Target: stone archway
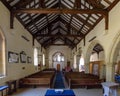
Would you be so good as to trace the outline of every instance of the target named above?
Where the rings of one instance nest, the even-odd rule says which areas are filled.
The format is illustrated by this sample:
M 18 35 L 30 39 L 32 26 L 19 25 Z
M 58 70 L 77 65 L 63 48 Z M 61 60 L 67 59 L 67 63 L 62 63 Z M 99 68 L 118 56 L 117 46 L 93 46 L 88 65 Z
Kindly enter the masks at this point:
M 52 55 L 52 59 L 53 67 L 54 68 L 57 70 L 61 71 L 65 66 L 64 62 L 65 63 L 64 61 L 65 57 L 63 53 L 58 51 L 56 52 Z M 60 60 L 59 61 L 59 59 L 60 59 Z
M 115 37 L 111 45 L 110 52 L 109 52 L 107 60 L 109 65 L 108 67 L 109 67 L 107 71 L 107 76 L 108 74 L 107 80 L 112 81 L 114 81 L 115 71 L 115 64 L 117 60 L 117 56 L 120 49 L 120 32 L 118 32 L 118 33 Z
M 2 76 L 6 75 L 6 58 L 5 60 L 6 54 L 6 41 L 4 31 L 3 33 L 1 26 L 0 29 L 0 75 Z
M 93 49 L 98 43 L 103 49 L 104 50 L 104 48 L 102 45 L 98 40 L 95 40 L 95 41 L 91 42 L 91 44 L 88 47 L 87 51 L 86 51 L 86 54 L 85 54 L 85 61 L 84 62 L 85 62 L 85 72 L 88 73 L 90 72 L 90 69 L 89 68 L 90 68 L 90 57 L 93 50 Z M 105 52 L 104 52 L 104 55 L 105 55 Z M 101 75 L 103 75 L 101 74 Z M 102 77 L 102 76 L 101 77 Z

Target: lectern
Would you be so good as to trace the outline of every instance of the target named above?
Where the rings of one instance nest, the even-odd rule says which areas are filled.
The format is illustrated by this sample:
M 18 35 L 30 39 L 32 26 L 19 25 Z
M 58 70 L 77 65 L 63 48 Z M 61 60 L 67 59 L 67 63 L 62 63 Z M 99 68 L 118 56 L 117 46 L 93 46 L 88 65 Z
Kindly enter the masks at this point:
M 104 90 L 104 92 L 103 96 L 110 96 L 111 93 L 112 95 L 113 96 L 118 96 L 117 91 L 117 89 L 119 85 L 118 83 L 110 82 L 104 82 L 102 83 L 101 83 Z

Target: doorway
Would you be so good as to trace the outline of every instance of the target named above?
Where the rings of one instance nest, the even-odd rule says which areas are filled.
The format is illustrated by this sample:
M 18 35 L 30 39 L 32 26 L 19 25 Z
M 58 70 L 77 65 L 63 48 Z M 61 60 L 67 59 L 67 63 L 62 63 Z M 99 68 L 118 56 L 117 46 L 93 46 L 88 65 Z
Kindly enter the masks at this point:
M 61 67 L 60 69 L 60 64 L 57 64 L 57 71 L 60 71 Z

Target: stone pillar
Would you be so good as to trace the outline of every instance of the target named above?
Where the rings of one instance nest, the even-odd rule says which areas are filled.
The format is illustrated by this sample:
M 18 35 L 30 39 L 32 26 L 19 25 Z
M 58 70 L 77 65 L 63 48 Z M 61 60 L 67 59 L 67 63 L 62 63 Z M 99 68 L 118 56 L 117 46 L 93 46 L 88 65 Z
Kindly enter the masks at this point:
M 115 66 L 114 68 L 113 63 L 107 63 L 106 68 L 106 81 L 114 81 L 114 76 L 115 72 L 114 74 Z
M 78 55 L 77 54 L 77 58 L 75 59 L 77 59 L 76 64 L 77 65 L 76 68 L 77 66 L 76 71 L 79 71 L 79 69 L 80 57 L 82 56 Z
M 100 79 L 105 79 L 106 77 L 106 65 L 102 64 L 100 72 Z
M 90 68 L 90 63 L 85 63 L 85 73 L 89 73 L 89 68 L 90 70 L 89 66 Z

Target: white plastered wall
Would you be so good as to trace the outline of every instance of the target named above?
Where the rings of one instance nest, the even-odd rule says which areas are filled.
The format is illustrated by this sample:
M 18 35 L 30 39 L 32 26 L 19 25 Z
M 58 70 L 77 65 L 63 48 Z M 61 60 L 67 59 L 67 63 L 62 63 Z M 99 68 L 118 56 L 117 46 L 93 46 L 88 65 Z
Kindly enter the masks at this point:
M 0 31 L 4 34 L 6 42 L 6 50 L 5 48 L 6 54 L 6 65 L 7 73 L 6 77 L 2 78 L 0 78 L 0 84 L 2 84 L 7 81 L 9 80 L 18 79 L 33 73 L 36 72 L 33 62 L 33 50 L 34 46 L 33 48 L 32 38 L 31 34 L 24 28 L 16 18 L 14 18 L 14 28 L 12 29 L 10 29 L 10 14 L 8 9 L 7 11 L 7 9 L 0 1 Z M 32 62 L 31 64 L 25 63 L 21 63 L 19 59 L 19 63 L 9 63 L 7 57 L 8 59 L 8 51 L 11 51 L 19 54 L 22 50 L 23 51 L 27 54 L 26 55 L 31 57 L 32 58 Z M 29 39 L 29 41 L 27 41 L 21 37 L 22 35 Z M 35 41 L 35 46 L 39 46 L 39 45 L 38 43 L 37 45 Z
M 113 79 L 113 73 L 114 69 L 113 62 L 114 53 L 116 51 L 113 51 L 113 52 L 111 55 L 112 50 L 115 50 L 117 49 L 112 46 L 115 46 L 115 43 L 118 47 L 118 45 L 116 41 L 115 40 L 117 35 L 120 39 L 120 35 L 119 37 L 118 35 L 120 32 L 120 24 L 119 20 L 120 14 L 119 15 L 120 11 L 120 2 L 110 11 L 109 16 L 109 29 L 107 30 L 105 30 L 105 22 L 104 18 L 90 33 L 86 36 L 86 40 L 85 45 L 84 47 L 83 41 L 79 43 L 79 47 L 83 48 L 82 49 L 82 51 L 84 55 L 83 55 L 85 59 L 86 69 L 87 67 L 86 71 L 89 72 L 88 64 L 89 64 L 90 53 L 91 53 L 94 46 L 98 43 L 103 47 L 105 56 L 106 72 L 106 80 L 108 81 L 112 81 Z M 93 37 L 95 36 L 97 37 L 92 41 L 90 43 L 89 40 Z M 120 40 L 118 40 L 118 41 L 119 42 Z

